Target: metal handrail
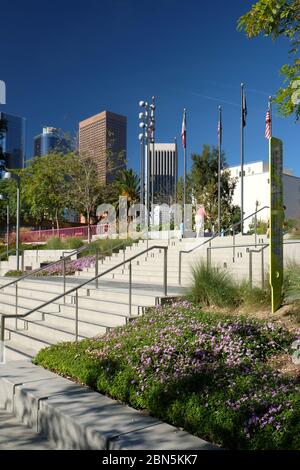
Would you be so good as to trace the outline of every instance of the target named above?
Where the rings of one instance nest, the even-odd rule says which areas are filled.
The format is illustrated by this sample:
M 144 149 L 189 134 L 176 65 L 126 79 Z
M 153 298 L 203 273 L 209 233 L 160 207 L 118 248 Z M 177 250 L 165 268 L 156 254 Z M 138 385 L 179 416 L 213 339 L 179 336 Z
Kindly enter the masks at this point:
M 46 270 L 50 267 L 55 265 L 59 263 L 61 263 L 75 255 L 75 254 L 83 251 L 89 247 L 85 246 L 81 247 L 77 250 L 75 250 L 68 255 L 69 256 L 64 256 L 60 259 L 50 263 L 45 266 L 41 267 L 29 272 L 6 284 L 0 286 L 0 289 L 2 289 L 9 286 L 17 283 L 44 270 Z
M 257 250 L 255 249 L 249 250 L 249 282 L 251 289 L 252 287 L 252 276 L 253 272 L 252 259 L 252 253 L 261 253 L 261 288 L 264 289 L 264 250 L 269 246 L 269 242 L 268 244 L 266 244 L 261 248 Z
M 88 280 L 56 296 L 50 300 L 21 315 L 15 314 L 1 314 L 1 321 L 0 325 L 1 331 L 0 341 L 4 343 L 5 323 L 5 318 L 16 318 L 16 323 L 18 319 L 23 319 L 57 301 L 74 292 L 76 292 L 75 301 L 75 339 L 78 340 L 78 290 L 92 282 L 96 281 L 103 276 L 128 263 L 130 267 L 129 272 L 129 318 L 131 317 L 132 305 L 132 261 L 140 256 L 147 253 L 149 251 L 156 249 L 164 250 L 164 262 L 163 285 L 164 296 L 167 296 L 167 258 L 168 246 L 155 245 L 142 251 L 126 260 L 121 262 Z
M 64 254 L 67 251 L 63 251 L 63 255 L 60 259 L 50 263 L 45 266 L 38 268 L 23 275 L 6 284 L 0 285 L 0 290 L 11 285 L 13 285 L 31 276 L 35 276 L 38 273 L 48 269 L 48 268 L 57 265 L 55 264 L 63 263 L 63 275 L 65 279 L 65 268 L 66 268 L 65 264 L 66 260 L 70 259 L 71 258 L 75 255 L 79 254 L 86 250 L 90 248 L 90 245 L 86 245 L 84 246 L 74 250 L 71 252 L 66 256 Z M 123 242 L 119 244 L 112 248 L 117 249 L 121 246 L 123 246 Z M 101 253 L 101 254 L 105 254 L 108 252 L 106 251 L 102 252 Z M 96 251 L 96 257 L 97 255 L 97 249 Z M 99 252 L 98 250 L 98 254 L 99 256 Z
M 227 245 L 220 245 L 212 247 L 207 247 L 207 267 L 211 267 L 211 254 L 212 250 L 221 249 L 230 249 L 234 247 L 237 248 L 247 248 L 255 246 L 256 247 L 260 247 L 260 249 L 248 249 L 247 251 L 249 254 L 249 283 L 252 288 L 252 253 L 261 253 L 261 281 L 262 289 L 264 289 L 264 250 L 269 247 L 270 243 L 253 243 L 251 244 Z M 300 240 L 283 240 L 283 244 L 285 245 L 300 244 Z
M 179 277 L 178 280 L 180 286 L 181 284 L 181 276 L 182 258 L 182 254 L 187 254 L 192 252 L 200 248 L 206 244 L 210 242 L 221 235 L 218 231 L 217 233 L 208 239 L 201 243 L 201 244 L 194 247 L 189 250 L 180 250 L 179 253 L 179 268 L 178 273 Z M 246 217 L 240 221 L 231 225 L 228 229 L 227 229 L 222 233 L 224 234 L 230 231 L 233 231 L 233 238 L 235 241 L 235 228 L 242 224 L 241 223 L 254 216 L 263 210 L 270 208 L 268 207 L 270 206 L 265 206 Z M 235 242 L 234 245 L 235 247 Z

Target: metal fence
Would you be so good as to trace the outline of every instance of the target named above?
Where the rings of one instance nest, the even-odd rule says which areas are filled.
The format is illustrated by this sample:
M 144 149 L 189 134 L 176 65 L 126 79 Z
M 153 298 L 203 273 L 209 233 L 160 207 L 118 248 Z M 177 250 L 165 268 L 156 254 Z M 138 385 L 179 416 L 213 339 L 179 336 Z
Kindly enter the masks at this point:
M 88 237 L 88 226 L 82 226 L 78 227 L 72 227 L 56 229 L 54 228 L 48 230 L 20 231 L 20 241 L 24 243 L 41 242 L 46 242 L 50 237 L 68 238 L 73 237 L 87 239 Z M 108 233 L 108 224 L 102 224 L 100 225 L 94 225 L 90 226 L 90 232 L 91 236 L 96 235 L 101 235 L 105 236 L 106 233 Z M 11 244 L 15 239 L 16 233 L 11 231 L 9 237 Z M 0 232 L 0 238 L 6 240 L 6 232 Z

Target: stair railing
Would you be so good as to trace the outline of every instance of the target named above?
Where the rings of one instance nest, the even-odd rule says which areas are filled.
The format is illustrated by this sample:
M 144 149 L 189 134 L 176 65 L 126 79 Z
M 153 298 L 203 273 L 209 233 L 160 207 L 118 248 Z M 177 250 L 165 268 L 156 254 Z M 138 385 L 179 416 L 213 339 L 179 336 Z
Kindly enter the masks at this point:
M 181 285 L 182 263 L 182 255 L 184 254 L 188 254 L 194 251 L 199 249 L 208 243 L 210 247 L 211 246 L 211 242 L 215 239 L 222 236 L 226 233 L 228 232 L 232 232 L 233 236 L 233 246 L 232 244 L 233 252 L 233 259 L 235 255 L 235 245 L 236 229 L 241 225 L 241 221 L 238 222 L 233 224 L 221 234 L 222 233 L 218 232 L 214 235 L 201 243 L 199 245 L 195 246 L 189 250 L 180 250 L 179 253 L 179 262 L 178 277 L 178 281 L 179 285 Z M 243 222 L 252 217 L 256 215 L 262 211 L 269 208 L 269 206 L 264 206 L 243 219 Z
M 154 245 L 117 264 L 98 274 L 92 278 L 72 288 L 67 290 L 63 293 L 56 296 L 50 300 L 41 304 L 40 305 L 21 315 L 18 315 L 17 310 L 15 314 L 1 314 L 1 318 L 0 327 L 1 331 L 0 338 L 0 344 L 2 344 L 2 348 L 0 348 L 0 355 L 4 351 L 3 346 L 5 338 L 5 322 L 7 318 L 15 318 L 17 320 L 26 318 L 36 312 L 40 311 L 49 305 L 62 299 L 71 294 L 75 294 L 75 326 L 74 330 L 75 340 L 78 341 L 78 325 L 79 319 L 78 290 L 94 282 L 97 290 L 97 282 L 100 278 L 129 263 L 128 294 L 128 303 L 129 307 L 128 316 L 129 320 L 132 316 L 132 261 L 152 250 L 163 250 L 164 254 L 163 285 L 163 295 L 167 297 L 168 283 L 167 279 L 168 277 L 168 265 L 167 260 L 168 246 Z M 0 363 L 4 359 L 0 357 Z

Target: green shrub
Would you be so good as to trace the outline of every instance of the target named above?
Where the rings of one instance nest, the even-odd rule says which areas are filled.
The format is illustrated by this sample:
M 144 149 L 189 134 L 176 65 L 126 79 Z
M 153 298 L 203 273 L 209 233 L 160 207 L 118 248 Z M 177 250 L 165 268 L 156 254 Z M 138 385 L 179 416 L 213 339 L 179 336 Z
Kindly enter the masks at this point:
M 294 261 L 290 260 L 287 265 L 284 271 L 284 282 L 283 286 L 284 296 L 287 301 L 292 301 L 300 299 L 300 264 Z
M 239 291 L 238 287 L 227 272 L 216 267 L 207 267 L 204 262 L 200 262 L 192 268 L 192 274 L 193 284 L 189 294 L 194 301 L 207 306 L 213 305 L 223 307 L 237 306 L 240 302 L 239 295 Z
M 74 237 L 70 237 L 72 238 L 66 238 L 63 240 L 63 244 L 64 248 L 69 249 L 77 249 L 83 246 L 84 244 L 82 239 Z
M 266 307 L 270 305 L 271 299 L 271 293 L 268 281 L 266 283 L 268 287 L 264 290 L 258 287 L 252 286 L 246 281 L 239 284 L 239 296 L 241 304 L 244 304 L 250 306 L 257 306 Z
M 5 273 L 6 278 L 7 277 L 19 277 L 23 275 L 23 271 L 19 270 L 11 270 Z
M 258 219 L 257 222 L 256 231 L 258 235 L 263 235 L 267 233 L 268 226 L 268 222 L 263 220 Z M 255 225 L 254 218 L 250 224 L 249 223 L 249 228 L 248 233 L 250 234 L 254 234 L 255 232 Z
M 49 238 L 46 245 L 46 249 L 60 250 L 63 249 L 77 249 L 84 245 L 83 241 L 79 238 L 74 237 L 66 238 L 54 237 L 56 236 Z
M 64 248 L 63 241 L 61 238 L 53 236 L 54 237 L 50 237 L 47 241 L 47 245 L 46 243 L 47 249 L 52 250 L 50 249 L 57 250 L 62 249 Z
M 300 449 L 300 392 L 296 379 L 282 374 L 270 368 L 266 362 L 273 356 L 288 350 L 295 337 L 285 329 L 275 324 L 241 318 L 225 318 L 219 314 L 202 312 L 198 307 L 184 300 L 167 307 L 157 307 L 147 311 L 145 315 L 122 327 L 114 329 L 103 337 L 75 343 L 62 343 L 40 351 L 35 359 L 35 363 L 72 378 L 116 399 L 143 410 L 158 418 L 226 448 L 237 449 Z

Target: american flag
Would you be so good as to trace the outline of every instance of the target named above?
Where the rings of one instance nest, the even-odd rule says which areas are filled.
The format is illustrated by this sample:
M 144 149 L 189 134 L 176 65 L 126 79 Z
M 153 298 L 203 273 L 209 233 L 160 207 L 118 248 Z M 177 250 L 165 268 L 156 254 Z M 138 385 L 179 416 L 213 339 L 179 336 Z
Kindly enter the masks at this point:
M 186 110 L 184 110 L 183 117 L 182 126 L 182 130 L 181 135 L 183 148 L 185 149 L 186 147 Z
M 245 92 L 243 89 L 242 104 L 242 126 L 244 127 L 246 126 L 247 110 L 247 106 Z
M 269 140 L 271 137 L 271 114 L 269 109 L 266 114 L 266 121 L 265 134 L 265 138 Z

